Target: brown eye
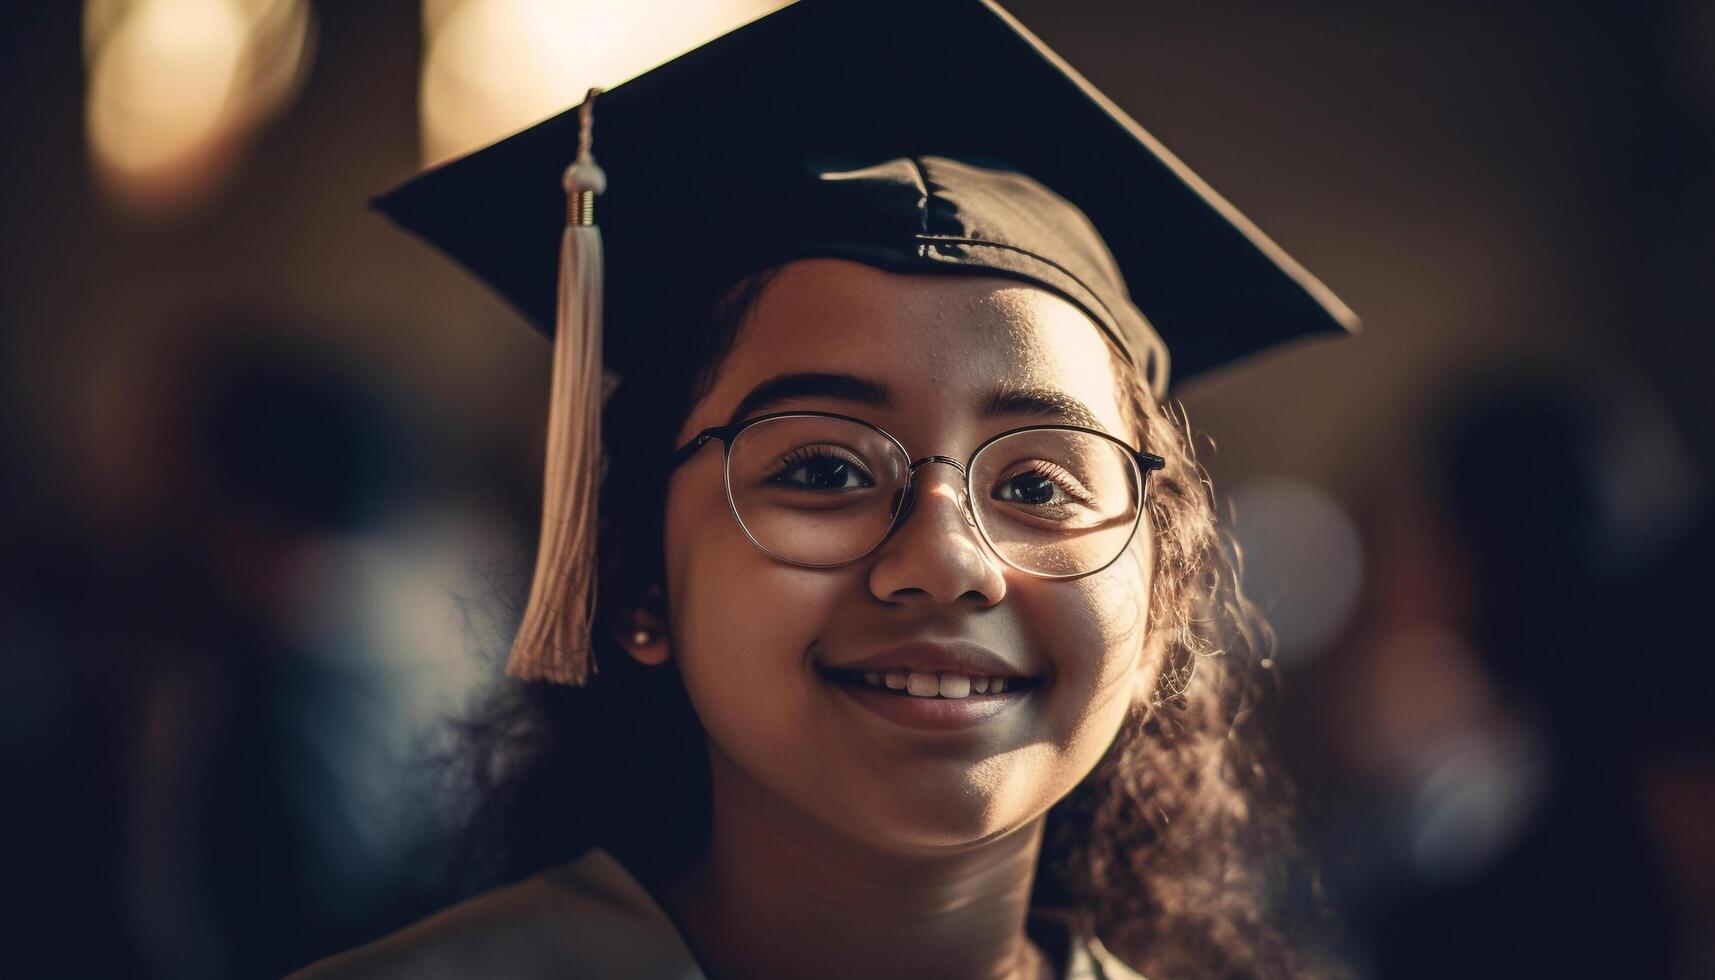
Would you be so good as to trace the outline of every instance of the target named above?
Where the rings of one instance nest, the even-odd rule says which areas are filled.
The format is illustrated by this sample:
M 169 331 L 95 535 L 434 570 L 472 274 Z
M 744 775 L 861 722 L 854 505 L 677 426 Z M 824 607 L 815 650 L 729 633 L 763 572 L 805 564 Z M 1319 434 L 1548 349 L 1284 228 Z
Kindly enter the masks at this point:
M 1090 503 L 1089 498 L 1080 485 L 1062 468 L 1043 461 L 1036 461 L 1025 471 L 1002 482 L 991 495 L 996 500 L 1038 507 Z
M 874 483 L 856 462 L 822 447 L 803 447 L 782 458 L 782 468 L 767 481 L 783 487 L 820 491 L 835 491 L 873 488 Z M 802 473 L 802 479 L 793 475 Z

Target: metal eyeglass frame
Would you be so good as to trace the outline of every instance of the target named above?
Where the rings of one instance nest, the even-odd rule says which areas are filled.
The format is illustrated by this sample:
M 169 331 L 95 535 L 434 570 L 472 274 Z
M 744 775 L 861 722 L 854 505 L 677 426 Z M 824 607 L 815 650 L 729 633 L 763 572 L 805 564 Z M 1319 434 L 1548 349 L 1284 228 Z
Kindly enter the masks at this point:
M 711 440 L 719 440 L 723 447 L 723 481 L 730 511 L 752 544 L 770 557 L 798 567 L 833 568 L 856 562 L 875 552 L 893 536 L 911 510 L 915 494 L 915 477 L 921 467 L 935 461 L 954 466 L 964 478 L 961 507 L 966 523 L 975 528 L 988 549 L 1009 566 L 1032 576 L 1050 579 L 1073 579 L 1095 574 L 1112 565 L 1129 548 L 1143 517 L 1147 475 L 1166 466 L 1164 457 L 1135 449 L 1119 438 L 1097 429 L 1067 424 L 1034 425 L 1015 428 L 991 436 L 976 447 L 964 465 L 945 455 L 929 455 L 914 461 L 899 439 L 867 420 L 842 414 L 816 411 L 789 411 L 761 415 L 735 424 L 706 428 L 670 456 L 669 475 Z M 766 421 L 794 417 L 835 419 L 860 424 L 879 434 L 893 444 L 908 463 L 901 499 L 887 532 L 870 549 L 850 559 L 832 563 L 808 563 L 786 558 L 762 545 L 747 526 L 733 498 L 730 476 L 730 456 L 733 443 L 745 429 Z M 1137 492 L 1136 511 L 1126 541 L 1107 562 L 1090 570 L 1063 575 L 1041 573 L 1016 564 L 1000 552 L 975 514 L 972 499 L 971 471 L 978 456 L 993 443 L 1018 433 L 1041 430 L 1072 431 L 1100 437 L 1125 450 L 1135 468 Z

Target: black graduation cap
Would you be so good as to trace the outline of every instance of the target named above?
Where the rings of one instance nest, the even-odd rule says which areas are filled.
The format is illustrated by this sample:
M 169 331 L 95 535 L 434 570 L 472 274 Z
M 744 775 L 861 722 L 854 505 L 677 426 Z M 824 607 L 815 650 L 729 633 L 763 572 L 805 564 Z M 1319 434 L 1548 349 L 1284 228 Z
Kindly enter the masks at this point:
M 555 400 L 550 419 L 548 493 L 535 585 L 514 650 L 513 673 L 580 684 L 587 676 L 587 630 L 576 611 L 593 608 L 593 472 L 604 364 L 623 379 L 640 373 L 685 324 L 671 313 L 687 296 L 711 300 L 744 276 L 795 257 L 842 256 L 896 270 L 1007 275 L 1052 289 L 1083 308 L 1150 379 L 1158 396 L 1178 381 L 1294 337 L 1357 330 L 1354 314 L 1124 113 L 991 0 L 800 0 L 534 126 L 416 177 L 373 202 L 386 215 L 466 265 L 556 341 Z M 574 193 L 570 225 L 566 195 L 575 185 L 598 192 L 600 237 L 588 237 L 588 193 Z

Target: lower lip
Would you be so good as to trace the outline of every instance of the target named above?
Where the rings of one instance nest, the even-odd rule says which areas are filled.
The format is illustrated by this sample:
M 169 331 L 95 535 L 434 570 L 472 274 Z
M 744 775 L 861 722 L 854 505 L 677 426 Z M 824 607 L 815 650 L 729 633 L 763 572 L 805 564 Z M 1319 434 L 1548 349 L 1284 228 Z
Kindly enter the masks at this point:
M 990 720 L 1017 706 L 1034 693 L 1035 687 L 995 694 L 974 695 L 964 698 L 921 697 L 897 694 L 864 685 L 829 680 L 831 684 L 862 707 L 906 727 L 932 731 L 951 731 L 973 727 Z

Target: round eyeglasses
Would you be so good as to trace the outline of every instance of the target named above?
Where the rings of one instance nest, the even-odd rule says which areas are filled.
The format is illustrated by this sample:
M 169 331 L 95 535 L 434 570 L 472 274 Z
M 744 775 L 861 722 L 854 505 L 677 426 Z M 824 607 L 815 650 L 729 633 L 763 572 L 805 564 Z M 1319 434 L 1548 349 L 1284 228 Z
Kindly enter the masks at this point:
M 911 511 L 916 473 L 931 461 L 952 465 L 965 478 L 959 501 L 965 519 L 1004 563 L 1034 576 L 1070 579 L 1103 570 L 1125 552 L 1141 520 L 1147 474 L 1165 466 L 1165 460 L 1098 430 L 1069 425 L 1033 425 L 996 434 L 977 447 L 966 464 L 938 454 L 913 461 L 900 440 L 863 419 L 823 412 L 785 412 L 759 416 L 736 424 L 707 428 L 672 454 L 671 472 L 711 440 L 722 441 L 726 492 L 735 519 L 755 546 L 780 561 L 811 568 L 834 567 L 861 559 L 881 546 Z

